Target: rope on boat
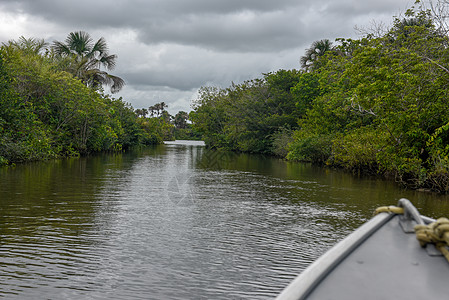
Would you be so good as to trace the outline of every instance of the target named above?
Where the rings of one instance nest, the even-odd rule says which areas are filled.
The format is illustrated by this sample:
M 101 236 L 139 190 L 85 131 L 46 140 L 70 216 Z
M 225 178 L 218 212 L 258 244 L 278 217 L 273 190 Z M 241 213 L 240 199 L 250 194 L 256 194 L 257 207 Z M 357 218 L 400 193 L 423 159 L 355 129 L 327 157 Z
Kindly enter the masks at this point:
M 449 251 L 446 246 L 449 246 L 449 219 L 445 218 L 439 218 L 434 222 L 427 225 L 417 225 L 414 227 L 418 241 L 419 241 L 421 246 L 424 247 L 428 244 L 433 243 L 436 247 L 444 256 L 449 262 Z
M 404 212 L 404 208 L 395 206 L 384 206 L 377 208 L 374 213 L 374 215 L 376 215 L 383 212 L 390 213 L 399 214 L 403 214 Z
M 436 221 L 426 225 L 422 224 L 415 225 L 414 228 L 416 235 L 421 247 L 426 247 L 427 244 L 435 244 L 436 248 L 441 252 L 449 263 L 449 219 L 445 218 L 440 218 L 436 220 Z M 376 209 L 374 215 L 385 212 L 387 213 L 402 214 L 406 214 L 405 209 L 406 211 L 407 207 L 388 206 L 384 206 Z M 417 209 L 413 207 L 415 210 Z

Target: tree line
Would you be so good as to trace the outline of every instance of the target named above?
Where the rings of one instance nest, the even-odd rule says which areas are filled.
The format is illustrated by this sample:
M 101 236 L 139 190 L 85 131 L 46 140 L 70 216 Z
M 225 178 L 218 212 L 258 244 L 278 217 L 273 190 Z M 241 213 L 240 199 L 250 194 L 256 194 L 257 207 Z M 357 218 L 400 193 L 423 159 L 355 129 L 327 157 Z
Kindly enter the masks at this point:
M 154 115 L 149 118 L 137 114 L 130 104 L 126 103 L 122 98 L 116 99 L 104 92 L 104 87 L 109 87 L 111 93 L 116 93 L 126 84 L 122 78 L 108 73 L 115 68 L 117 56 L 109 53 L 106 41 L 102 37 L 97 41 L 93 40 L 87 32 L 71 32 L 64 42 L 56 41 L 51 45 L 40 39 L 22 37 L 2 44 L 0 48 L 0 165 L 61 157 L 76 156 L 102 151 L 120 151 L 139 145 L 147 145 L 160 143 L 165 139 L 174 139 L 174 129 L 181 126 L 162 116 L 163 112 L 167 106 L 163 105 L 160 115 Z
M 437 9 L 427 9 L 418 1 L 400 18 L 395 18 L 390 28 L 372 30 L 358 39 L 337 39 L 334 43 L 326 39 L 314 42 L 300 60 L 301 70 L 278 70 L 240 84 L 232 84 L 229 88 L 203 87 L 193 105 L 191 116 L 195 128 L 203 134 L 206 144 L 210 147 L 275 155 L 294 161 L 304 161 L 345 168 L 350 170 L 376 173 L 391 178 L 410 188 L 423 188 L 445 193 L 449 191 L 449 121 L 448 99 L 449 71 L 449 40 L 444 20 L 448 14 L 442 15 L 447 9 L 447 2 L 440 1 Z
M 162 140 L 201 140 L 202 136 L 192 125 L 188 112 L 182 111 L 177 112 L 173 117 L 166 109 L 168 106 L 164 101 L 153 105 L 147 108 L 136 109 L 135 112 L 141 123 L 156 122 L 160 124 L 163 132 L 161 134 Z

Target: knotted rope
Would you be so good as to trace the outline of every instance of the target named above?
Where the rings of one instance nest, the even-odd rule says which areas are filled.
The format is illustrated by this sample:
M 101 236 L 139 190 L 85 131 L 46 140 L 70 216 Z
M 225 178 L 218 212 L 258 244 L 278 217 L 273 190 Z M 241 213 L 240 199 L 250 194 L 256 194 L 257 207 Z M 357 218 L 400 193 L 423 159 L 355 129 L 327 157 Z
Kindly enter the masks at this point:
M 449 219 L 445 218 L 440 218 L 437 220 L 427 225 L 421 225 L 421 224 L 414 226 L 415 233 L 418 240 L 421 246 L 424 247 L 428 244 L 435 244 L 436 248 L 441 252 L 449 263 L 449 249 L 447 248 L 449 245 Z M 384 206 L 376 209 L 374 215 L 384 212 L 398 214 L 404 214 L 404 208 L 395 206 Z
M 421 246 L 424 247 L 428 244 L 431 243 L 435 244 L 436 248 L 440 251 L 449 262 L 449 251 L 447 247 L 449 244 L 449 219 L 445 218 L 439 218 L 434 222 L 427 225 L 416 225 L 414 228 L 417 238 Z

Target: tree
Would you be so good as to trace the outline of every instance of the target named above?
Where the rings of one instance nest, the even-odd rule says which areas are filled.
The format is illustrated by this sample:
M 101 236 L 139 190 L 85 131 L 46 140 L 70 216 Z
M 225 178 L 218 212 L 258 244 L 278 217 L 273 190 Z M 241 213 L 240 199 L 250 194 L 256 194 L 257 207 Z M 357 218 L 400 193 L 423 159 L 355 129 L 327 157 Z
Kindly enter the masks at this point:
M 162 117 L 165 111 L 165 107 L 166 108 L 169 106 L 163 102 L 159 102 L 161 103 L 157 103 L 154 105 L 149 107 L 148 110 L 149 112 L 151 117 L 158 117 L 156 118 Z
M 171 123 L 172 118 L 173 118 L 169 113 L 168 111 L 164 110 L 163 111 L 160 117 L 160 119 L 161 119 L 166 123 L 168 124 Z
M 185 129 L 187 126 L 187 121 L 189 116 L 187 112 L 184 111 L 180 111 L 175 115 L 174 120 L 174 124 L 176 128 L 181 129 Z
M 198 92 L 199 96 L 192 104 L 193 111 L 189 113 L 189 119 L 192 121 L 194 130 L 195 130 L 201 134 L 207 146 L 213 148 L 218 148 L 227 147 L 226 134 L 225 128 L 227 123 L 228 108 L 227 108 L 225 103 L 227 99 L 227 90 L 216 87 L 207 86 L 205 87 L 201 87 Z
M 145 108 L 142 108 L 142 116 L 145 118 L 147 116 L 148 112 L 149 111 Z
M 208 87 L 202 88 L 196 101 L 190 118 L 193 124 L 193 129 L 202 134 L 207 146 L 218 148 L 225 148 L 240 151 L 258 153 L 272 153 L 274 141 L 288 140 L 283 138 L 288 130 L 297 127 L 298 111 L 296 107 L 296 100 L 291 93 L 291 89 L 297 85 L 302 72 L 297 70 L 279 70 L 275 72 L 271 72 L 258 79 L 249 80 L 239 84 L 233 84 L 228 88 L 224 89 Z M 276 151 L 277 156 L 284 151 Z
M 16 41 L 17 40 L 10 40 L 7 44 L 3 43 L 4 46 L 8 46 L 8 45 L 15 49 L 20 50 L 26 53 L 31 54 L 39 55 L 40 54 L 45 50 L 47 50 L 48 43 L 46 43 L 44 39 L 28 38 L 28 39 L 22 36 Z
M 326 52 L 330 51 L 332 48 L 332 41 L 331 43 L 328 39 L 324 39 L 322 40 L 316 41 L 312 43 L 311 47 L 307 49 L 304 56 L 302 56 L 300 60 L 301 66 L 303 68 L 306 70 L 309 70 L 314 67 L 314 66 L 319 59 L 320 57 L 324 56 Z
M 79 31 L 70 33 L 64 42 L 54 41 L 52 48 L 57 55 L 63 58 L 68 58 L 72 59 L 72 63 L 67 70 L 82 81 L 86 85 L 96 89 L 101 88 L 102 85 L 111 86 L 111 92 L 115 93 L 121 90 L 125 83 L 122 78 L 112 75 L 100 69 L 102 66 L 109 71 L 114 69 L 117 56 L 109 54 L 107 45 L 105 39 L 101 38 L 96 42 L 93 41 L 89 34 L 83 31 Z
M 148 110 L 145 108 L 141 108 L 143 109 L 137 109 L 135 110 L 135 114 L 139 117 L 145 118 L 148 113 Z

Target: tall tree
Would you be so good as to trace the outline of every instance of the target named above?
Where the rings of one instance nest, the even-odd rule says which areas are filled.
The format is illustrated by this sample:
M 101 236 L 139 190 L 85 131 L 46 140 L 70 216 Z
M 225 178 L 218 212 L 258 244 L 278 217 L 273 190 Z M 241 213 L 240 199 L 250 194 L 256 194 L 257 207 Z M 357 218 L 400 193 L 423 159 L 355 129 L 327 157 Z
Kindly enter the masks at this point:
M 106 68 L 108 71 L 113 70 L 116 64 L 117 55 L 109 55 L 108 48 L 105 39 L 101 37 L 96 43 L 87 32 L 81 31 L 70 33 L 64 42 L 54 41 L 52 48 L 56 54 L 62 57 L 72 59 L 73 63 L 67 71 L 71 72 L 75 76 L 79 78 L 86 85 L 97 89 L 104 85 L 111 86 L 111 93 L 116 93 L 122 89 L 125 83 L 122 78 L 112 75 L 100 69 L 102 67 Z

